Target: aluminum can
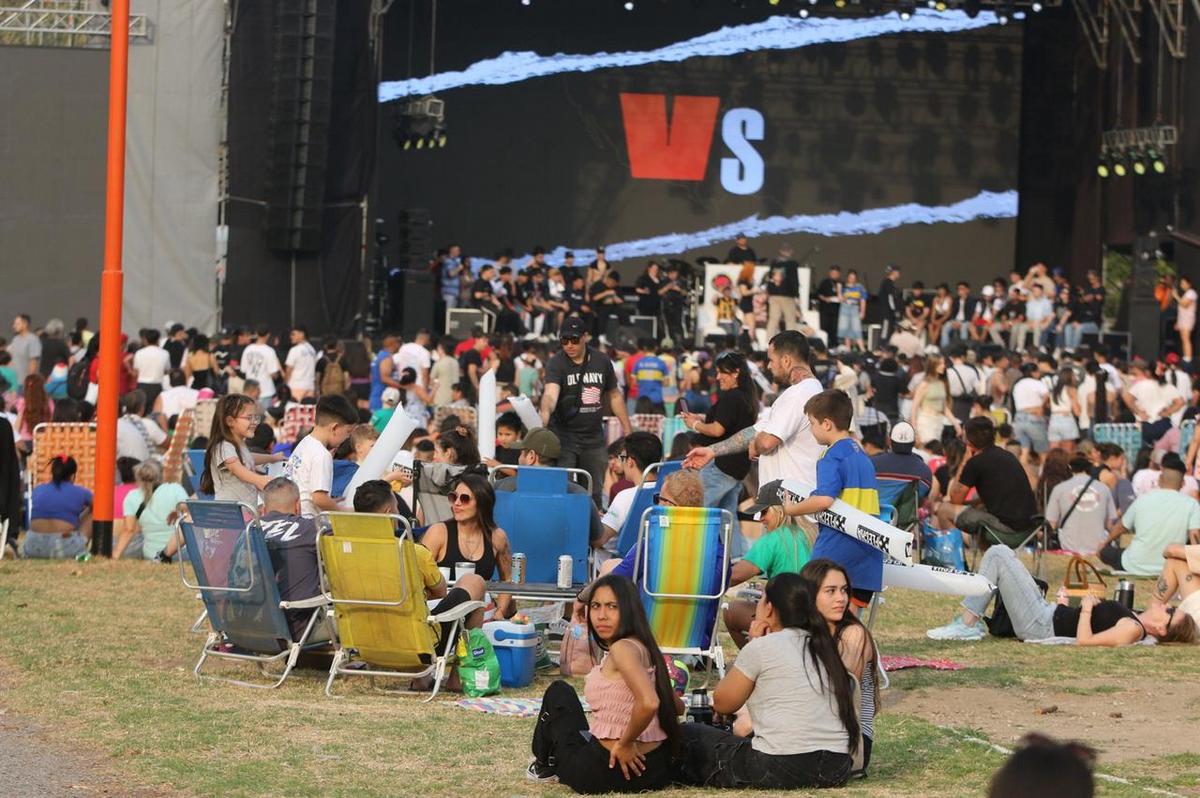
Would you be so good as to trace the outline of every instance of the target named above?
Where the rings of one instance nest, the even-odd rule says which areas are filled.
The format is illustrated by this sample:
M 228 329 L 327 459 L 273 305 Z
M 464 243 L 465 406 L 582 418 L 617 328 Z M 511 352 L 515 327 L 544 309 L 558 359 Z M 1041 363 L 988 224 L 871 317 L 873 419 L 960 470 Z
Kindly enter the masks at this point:
M 567 555 L 561 555 L 558 562 L 557 579 L 557 587 L 561 589 L 567 589 L 571 587 L 573 582 L 573 560 L 571 556 Z
M 527 559 L 525 554 L 520 552 L 512 554 L 512 571 L 511 578 L 514 583 L 523 584 L 526 579 L 526 565 Z

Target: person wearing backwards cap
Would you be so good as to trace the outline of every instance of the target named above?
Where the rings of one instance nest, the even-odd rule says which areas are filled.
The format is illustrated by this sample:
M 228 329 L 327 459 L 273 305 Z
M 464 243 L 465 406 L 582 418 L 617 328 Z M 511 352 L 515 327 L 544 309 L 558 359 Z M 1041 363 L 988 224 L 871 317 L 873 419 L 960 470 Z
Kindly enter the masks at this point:
M 781 573 L 798 573 L 810 559 L 810 543 L 806 534 L 795 521 L 784 513 L 780 493 L 782 480 L 775 480 L 761 486 L 753 505 L 746 509 L 745 515 L 763 524 L 763 533 L 750 548 L 744 558 L 732 565 L 729 585 L 736 585 L 761 576 L 769 580 Z M 748 643 L 748 631 L 755 616 L 757 602 L 745 599 L 739 599 L 729 603 L 724 612 L 725 626 L 739 649 Z
M 932 485 L 932 472 L 923 459 L 913 452 L 915 441 L 915 429 L 907 422 L 899 422 L 893 426 L 890 436 L 890 451 L 875 455 L 871 459 L 875 468 L 877 480 L 881 482 L 880 486 L 881 502 L 887 504 L 894 504 L 893 499 L 883 481 L 898 482 L 916 482 L 918 486 L 918 496 L 921 501 L 928 495 Z
M 523 439 L 511 443 L 508 448 L 520 450 L 518 465 L 522 467 L 557 467 L 562 451 L 561 442 L 555 433 L 545 428 L 537 428 L 529 431 Z M 602 537 L 603 529 L 598 510 L 594 502 L 590 504 L 589 541 L 594 543 Z M 513 492 L 518 490 L 517 476 L 511 476 L 498 480 L 495 484 L 495 490 Z M 587 490 L 577 483 L 567 480 L 567 493 L 588 495 Z

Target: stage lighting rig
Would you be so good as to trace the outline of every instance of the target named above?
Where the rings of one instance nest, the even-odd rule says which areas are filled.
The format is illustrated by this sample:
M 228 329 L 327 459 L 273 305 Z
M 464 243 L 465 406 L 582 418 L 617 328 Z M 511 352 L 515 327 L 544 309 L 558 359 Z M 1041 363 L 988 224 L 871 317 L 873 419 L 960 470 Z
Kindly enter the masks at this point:
M 447 141 L 447 128 L 445 122 L 445 102 L 431 95 L 401 104 L 393 129 L 393 136 L 396 142 L 403 150 L 445 148 Z
M 1136 176 L 1163 175 L 1167 172 L 1167 150 L 1177 142 L 1177 129 L 1173 126 L 1156 126 L 1132 129 L 1117 129 L 1104 132 L 1102 138 L 1101 164 L 1107 162 L 1112 176 L 1123 177 L 1132 174 Z M 1106 177 L 1098 164 L 1097 171 L 1102 177 Z

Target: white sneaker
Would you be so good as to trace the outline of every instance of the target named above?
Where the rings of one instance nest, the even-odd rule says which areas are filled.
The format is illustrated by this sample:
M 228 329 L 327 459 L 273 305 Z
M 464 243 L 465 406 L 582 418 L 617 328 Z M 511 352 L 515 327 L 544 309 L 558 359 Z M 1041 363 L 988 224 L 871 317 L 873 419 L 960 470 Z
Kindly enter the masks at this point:
M 981 622 L 977 621 L 974 625 L 969 626 L 965 624 L 960 616 L 954 619 L 951 623 L 944 626 L 928 630 L 925 635 L 930 639 L 940 640 L 975 641 L 982 640 L 986 635 L 986 631 L 983 627 Z

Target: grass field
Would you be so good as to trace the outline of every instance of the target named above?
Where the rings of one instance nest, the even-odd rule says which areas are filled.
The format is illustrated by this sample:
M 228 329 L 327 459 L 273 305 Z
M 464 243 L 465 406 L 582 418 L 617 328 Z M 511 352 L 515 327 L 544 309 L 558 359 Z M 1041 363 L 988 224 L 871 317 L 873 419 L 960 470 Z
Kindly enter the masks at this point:
M 138 562 L 58 563 L 0 560 L 0 711 L 36 723 L 52 746 L 71 748 L 109 772 L 128 793 L 248 796 L 430 795 L 509 796 L 568 794 L 565 788 L 530 784 L 524 778 L 533 721 L 472 713 L 453 707 L 453 697 L 423 705 L 417 698 L 371 693 L 365 685 L 340 684 L 341 698 L 324 697 L 322 674 L 303 670 L 276 691 L 250 690 L 217 683 L 197 683 L 190 673 L 203 638 L 187 633 L 200 605 L 179 583 L 176 569 Z M 1120 650 L 1044 647 L 994 639 L 967 645 L 925 640 L 924 630 L 951 618 L 953 599 L 891 590 L 876 626 L 883 653 L 952 658 L 971 667 L 959 672 L 907 671 L 895 673 L 878 720 L 872 774 L 843 793 L 866 796 L 979 796 L 1004 756 L 987 743 L 1006 746 L 1034 728 L 1089 741 L 1101 748 L 1100 771 L 1121 780 L 1100 782 L 1105 796 L 1200 795 L 1200 744 L 1194 719 L 1200 715 L 1200 657 L 1182 647 L 1142 647 Z M 545 675 L 520 695 L 539 695 L 551 676 Z M 666 795 L 709 796 L 729 793 L 688 789 Z

